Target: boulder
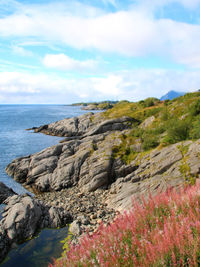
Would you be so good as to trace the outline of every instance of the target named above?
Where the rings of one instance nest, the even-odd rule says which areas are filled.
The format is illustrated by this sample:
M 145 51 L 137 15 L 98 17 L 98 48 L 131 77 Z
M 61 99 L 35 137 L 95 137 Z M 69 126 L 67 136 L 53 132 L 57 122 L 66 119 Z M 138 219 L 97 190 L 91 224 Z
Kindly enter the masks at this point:
M 155 119 L 155 118 L 156 117 L 152 116 L 147 118 L 138 126 L 143 129 L 144 129 L 150 126 L 151 126 Z
M 72 221 L 72 218 L 70 214 L 60 209 L 54 207 L 46 206 L 40 201 L 26 194 L 22 195 L 14 195 L 6 199 L 4 202 L 6 205 L 2 214 L 2 218 L 0 222 L 0 248 L 4 248 L 0 250 L 0 261 L 3 259 L 13 244 L 18 244 L 25 241 L 30 238 L 34 236 L 40 230 L 46 227 L 51 228 L 60 227 L 64 226 Z
M 81 222 L 77 220 L 75 220 L 75 222 L 74 220 L 70 226 L 70 233 L 71 233 L 76 236 L 80 236 L 82 232 L 81 227 Z

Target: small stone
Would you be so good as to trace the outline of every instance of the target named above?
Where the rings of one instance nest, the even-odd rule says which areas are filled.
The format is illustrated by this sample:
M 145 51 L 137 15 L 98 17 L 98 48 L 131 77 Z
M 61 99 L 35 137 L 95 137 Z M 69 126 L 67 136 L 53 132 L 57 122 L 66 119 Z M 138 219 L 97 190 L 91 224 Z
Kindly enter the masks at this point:
M 101 224 L 102 222 L 101 218 L 100 220 L 99 218 L 97 221 L 98 224 Z
M 91 218 L 92 216 L 92 219 L 96 219 L 97 218 L 97 214 L 92 214 Z
M 75 220 L 75 222 L 74 220 L 70 226 L 70 231 L 73 235 L 77 236 L 78 235 L 79 236 L 82 232 L 80 225 L 80 222 L 77 220 Z

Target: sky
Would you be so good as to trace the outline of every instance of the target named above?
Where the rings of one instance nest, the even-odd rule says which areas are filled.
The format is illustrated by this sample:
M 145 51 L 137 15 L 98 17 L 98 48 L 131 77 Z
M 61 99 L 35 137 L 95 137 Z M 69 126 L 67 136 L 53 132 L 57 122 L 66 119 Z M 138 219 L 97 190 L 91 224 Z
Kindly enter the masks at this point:
M 74 0 L 0 0 L 0 104 L 65 104 L 109 100 L 123 100 L 136 101 L 150 97 L 155 97 L 159 98 L 170 90 L 191 92 L 200 89 L 200 0 Z

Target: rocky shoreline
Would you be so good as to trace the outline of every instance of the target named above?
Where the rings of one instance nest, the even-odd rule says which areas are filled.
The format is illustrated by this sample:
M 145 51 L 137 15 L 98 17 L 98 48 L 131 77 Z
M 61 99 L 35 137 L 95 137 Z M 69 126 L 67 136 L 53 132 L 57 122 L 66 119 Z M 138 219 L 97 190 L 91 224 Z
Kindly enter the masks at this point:
M 170 186 L 175 187 L 184 183 L 187 176 L 195 179 L 199 178 L 200 170 L 200 162 L 199 158 L 200 144 L 200 140 L 194 141 L 186 141 L 165 147 L 160 147 L 148 152 L 142 151 L 140 143 L 130 144 L 137 152 L 135 158 L 130 162 L 125 164 L 121 158 L 114 155 L 114 150 L 122 141 L 121 136 L 129 132 L 135 123 L 139 124 L 139 122 L 129 117 L 125 117 L 107 120 L 100 114 L 89 113 L 82 116 L 63 120 L 47 125 L 31 128 L 36 132 L 40 132 L 45 134 L 61 136 L 66 138 L 62 142 L 37 153 L 16 159 L 8 165 L 6 169 L 7 173 L 24 186 L 35 193 L 35 197 L 32 201 L 47 208 L 41 208 L 45 210 L 53 209 L 58 214 L 60 225 L 64 222 L 73 221 L 71 231 L 74 235 L 79 236 L 86 231 L 91 233 L 97 229 L 98 225 L 102 223 L 106 224 L 113 220 L 116 214 L 130 208 L 132 202 L 132 198 L 138 198 L 143 194 L 146 198 L 151 192 L 154 196 L 158 191 L 164 191 Z M 0 222 L 2 227 L 9 213 L 3 213 L 4 218 Z M 140 125 L 145 128 L 149 122 L 149 118 Z M 19 221 L 13 220 L 13 225 L 18 225 Z M 56 224 L 53 223 L 50 218 L 49 225 L 52 226 Z M 15 198 L 19 200 L 20 196 L 13 196 L 10 198 Z M 44 223 L 40 222 L 39 228 L 43 227 Z M 47 217 L 50 215 L 46 210 Z
M 70 231 L 75 235 L 79 235 L 82 233 L 87 232 L 91 234 L 97 229 L 100 224 L 106 224 L 113 220 L 117 212 L 113 209 L 108 207 L 107 203 L 104 201 L 106 193 L 105 191 L 99 190 L 92 192 L 84 193 L 80 191 L 77 187 L 74 188 L 62 189 L 61 191 L 53 192 L 48 192 L 37 195 L 38 200 L 39 199 L 47 205 L 50 205 L 55 207 L 62 208 L 66 211 L 70 212 L 73 216 L 74 225 L 78 223 L 78 229 L 73 229 L 73 222 Z

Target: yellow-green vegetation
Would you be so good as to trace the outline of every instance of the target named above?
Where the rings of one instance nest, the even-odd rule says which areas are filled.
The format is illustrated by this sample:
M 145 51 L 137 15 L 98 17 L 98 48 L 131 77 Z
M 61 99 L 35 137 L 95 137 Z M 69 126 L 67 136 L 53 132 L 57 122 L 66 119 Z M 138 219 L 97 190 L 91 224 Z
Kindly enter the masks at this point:
M 136 158 L 138 153 L 132 149 L 131 144 L 133 144 L 137 141 L 136 140 L 133 136 L 123 134 L 123 135 L 120 136 L 121 142 L 120 144 L 113 147 L 113 157 L 115 158 L 120 157 L 124 163 L 129 163 Z
M 73 235 L 70 231 L 70 225 L 69 225 L 67 237 L 65 237 L 65 239 L 59 242 L 63 243 L 63 249 L 62 256 L 60 257 L 65 257 L 67 252 L 69 251 L 70 247 L 70 243 L 73 238 Z
M 137 102 L 121 101 L 114 105 L 114 107 L 102 113 L 102 116 L 106 119 L 117 118 L 125 116 L 131 117 L 135 119 L 131 130 L 124 135 L 122 135 L 120 144 L 114 147 L 113 152 L 114 158 L 119 157 L 126 163 L 128 163 L 135 158 L 140 151 L 134 149 L 135 144 L 141 144 L 141 151 L 148 151 L 154 148 L 165 146 L 186 140 L 194 140 L 200 138 L 200 92 L 193 93 L 190 93 L 170 101 L 169 100 L 161 101 L 155 98 L 148 98 L 142 101 Z M 143 125 L 144 120 L 153 116 L 153 120 L 147 126 Z
M 191 174 L 191 169 L 187 161 L 188 157 L 186 155 L 188 151 L 189 147 L 189 145 L 185 145 L 185 146 L 182 144 L 176 147 L 180 150 L 180 151 L 182 155 L 182 159 L 181 164 L 179 167 L 179 170 L 182 175 L 183 175 L 185 183 L 189 184 L 194 185 L 196 181 L 196 177 L 195 176 Z

